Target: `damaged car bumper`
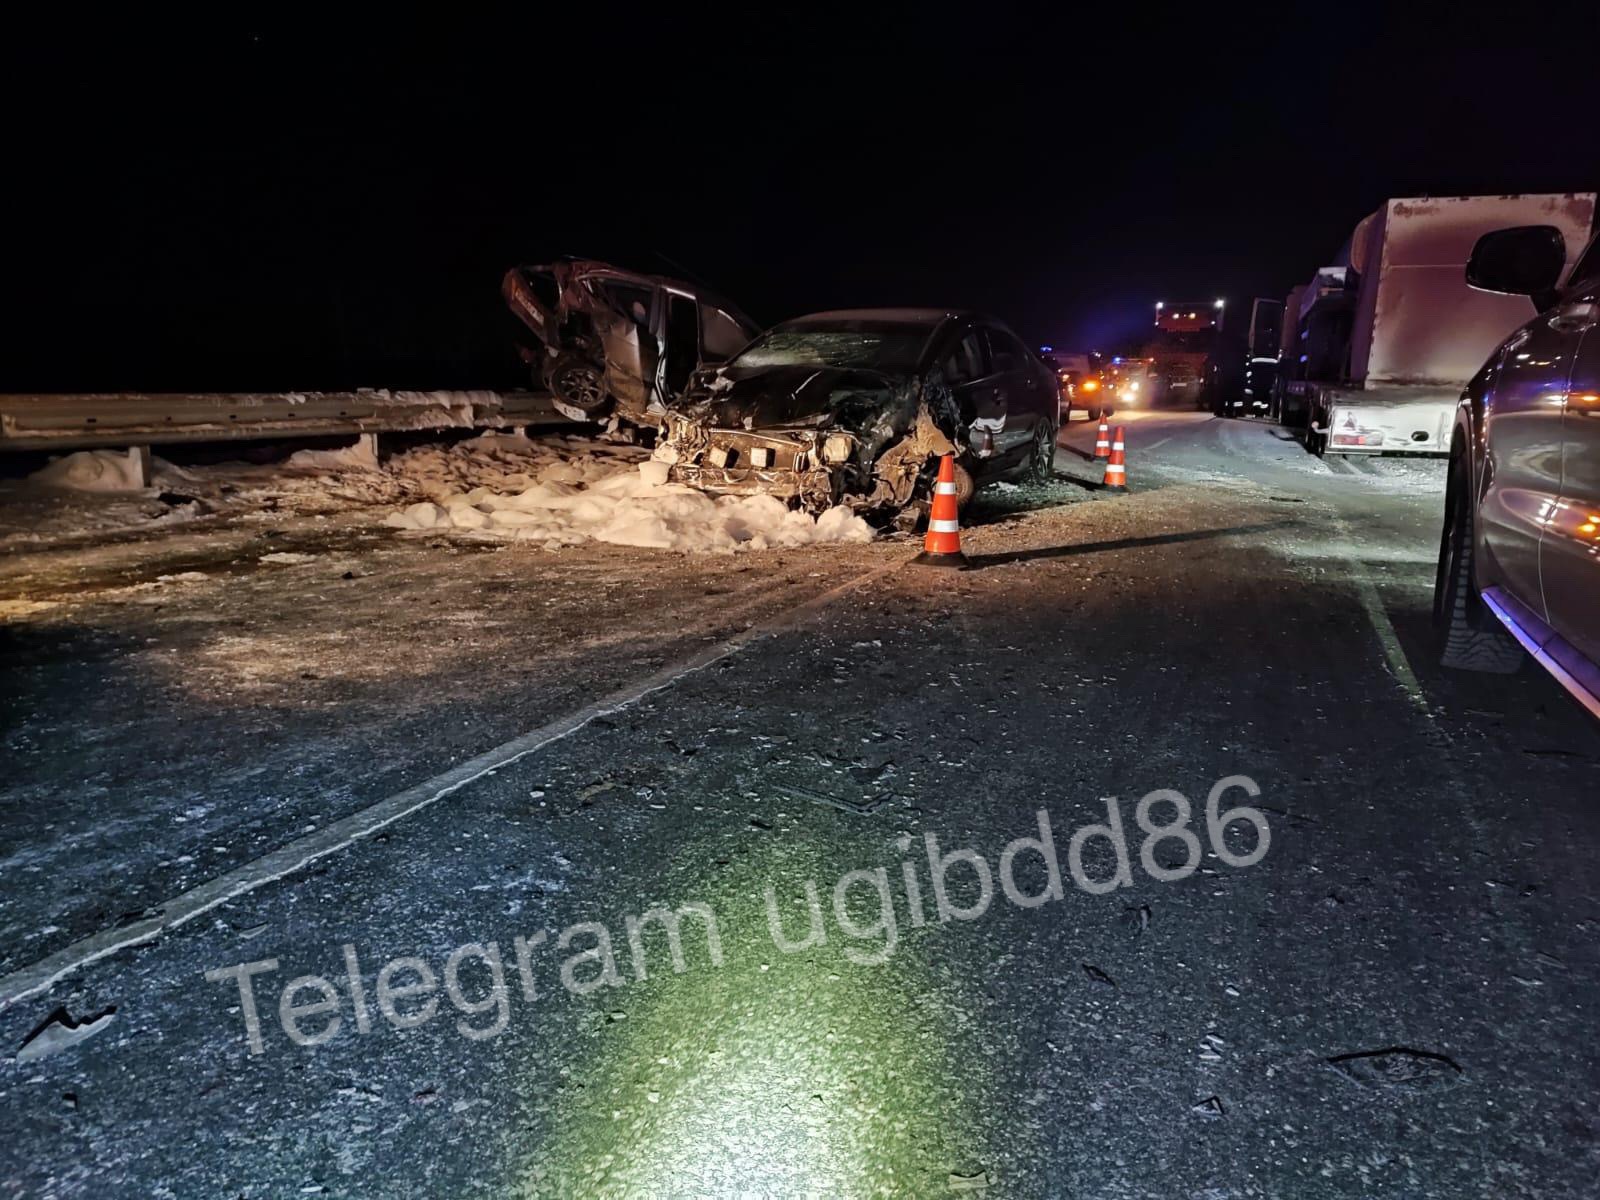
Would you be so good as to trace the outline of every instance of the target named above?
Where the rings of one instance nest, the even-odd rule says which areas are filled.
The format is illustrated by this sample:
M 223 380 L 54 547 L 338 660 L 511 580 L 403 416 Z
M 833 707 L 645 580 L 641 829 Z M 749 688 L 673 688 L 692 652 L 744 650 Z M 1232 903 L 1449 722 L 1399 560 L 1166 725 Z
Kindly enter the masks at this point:
M 851 481 L 849 468 L 860 446 L 857 438 L 838 431 L 796 430 L 751 431 L 720 428 L 681 417 L 668 417 L 666 436 L 655 455 L 670 464 L 670 479 L 713 494 L 743 495 L 768 494 L 814 511 L 835 505 L 845 498 Z

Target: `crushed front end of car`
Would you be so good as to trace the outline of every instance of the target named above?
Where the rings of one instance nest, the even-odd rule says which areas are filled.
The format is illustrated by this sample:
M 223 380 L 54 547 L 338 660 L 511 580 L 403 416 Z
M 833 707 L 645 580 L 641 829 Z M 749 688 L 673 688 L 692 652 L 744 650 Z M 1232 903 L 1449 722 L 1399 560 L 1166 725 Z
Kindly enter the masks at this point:
M 888 373 L 870 369 L 805 366 L 742 370 L 736 366 L 703 376 L 665 416 L 654 457 L 670 465 L 669 479 L 714 494 L 768 494 L 815 513 L 842 504 L 866 515 L 892 516 L 914 503 L 925 490 L 938 456 L 956 451 L 957 414 L 948 389 L 918 375 Z

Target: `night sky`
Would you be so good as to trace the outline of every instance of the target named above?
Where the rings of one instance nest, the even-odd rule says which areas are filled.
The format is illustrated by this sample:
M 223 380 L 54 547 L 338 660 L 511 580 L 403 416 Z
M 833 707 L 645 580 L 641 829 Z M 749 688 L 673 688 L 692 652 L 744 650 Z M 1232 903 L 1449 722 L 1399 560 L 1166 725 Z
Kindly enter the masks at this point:
M 1422 9 L 1402 22 L 1327 5 L 1313 18 L 1201 5 L 1180 22 L 1151 5 L 1119 5 L 1125 24 L 1090 23 L 1054 5 L 1048 18 L 1007 6 L 802 9 L 780 16 L 686 17 L 674 3 L 653 19 L 597 4 L 560 20 L 533 8 L 518 23 L 354 29 L 278 16 L 106 28 L 84 14 L 68 27 L 10 30 L 2 49 L 7 120 L 0 390 L 497 386 L 521 379 L 497 285 L 506 266 L 574 253 L 710 283 L 763 322 L 842 305 L 939 304 L 990 310 L 1036 343 L 1109 348 L 1143 328 L 1155 299 L 1279 296 L 1334 254 L 1357 220 L 1391 195 L 1590 190 L 1600 186 L 1600 102 L 1594 65 L 1600 8 L 1498 7 L 1492 20 L 1461 6 Z

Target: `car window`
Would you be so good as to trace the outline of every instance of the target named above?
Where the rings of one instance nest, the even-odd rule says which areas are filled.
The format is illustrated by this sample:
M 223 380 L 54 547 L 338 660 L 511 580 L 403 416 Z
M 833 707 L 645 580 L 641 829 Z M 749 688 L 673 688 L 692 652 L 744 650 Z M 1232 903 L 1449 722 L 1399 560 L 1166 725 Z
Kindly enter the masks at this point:
M 981 378 L 985 373 L 983 348 L 976 333 L 967 333 L 945 356 L 941 362 L 947 380 L 952 384 L 962 384 Z
M 707 361 L 723 361 L 735 354 L 749 341 L 747 334 L 735 319 L 724 311 L 709 305 L 701 304 L 700 309 L 702 329 L 702 343 Z
M 1569 285 L 1600 283 L 1600 236 L 1596 236 L 1591 242 L 1574 268 L 1569 278 Z
M 654 296 L 649 288 L 614 280 L 603 280 L 596 287 L 600 294 L 620 312 L 629 316 L 642 327 L 649 327 L 651 304 Z
M 1018 340 L 1007 331 L 990 327 L 986 331 L 990 354 L 990 360 L 993 372 L 1000 373 L 1014 370 L 1025 361 L 1023 348 Z
M 914 367 L 927 340 L 926 330 L 918 327 L 866 321 L 843 321 L 833 327 L 814 323 L 780 326 L 763 334 L 742 351 L 730 365 L 741 368 L 759 368 L 785 366 L 861 367 L 885 370 L 908 370 Z

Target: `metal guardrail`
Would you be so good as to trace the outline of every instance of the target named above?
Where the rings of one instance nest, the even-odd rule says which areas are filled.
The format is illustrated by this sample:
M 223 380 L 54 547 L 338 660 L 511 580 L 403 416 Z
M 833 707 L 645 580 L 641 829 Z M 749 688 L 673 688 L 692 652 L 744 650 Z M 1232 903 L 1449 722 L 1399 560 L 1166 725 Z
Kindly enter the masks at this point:
M 458 428 L 501 428 L 569 423 L 552 408 L 547 392 L 439 391 L 415 392 L 362 389 L 343 392 L 265 393 L 156 393 L 0 394 L 0 452 L 100 448 L 340 434 L 356 434 Z

